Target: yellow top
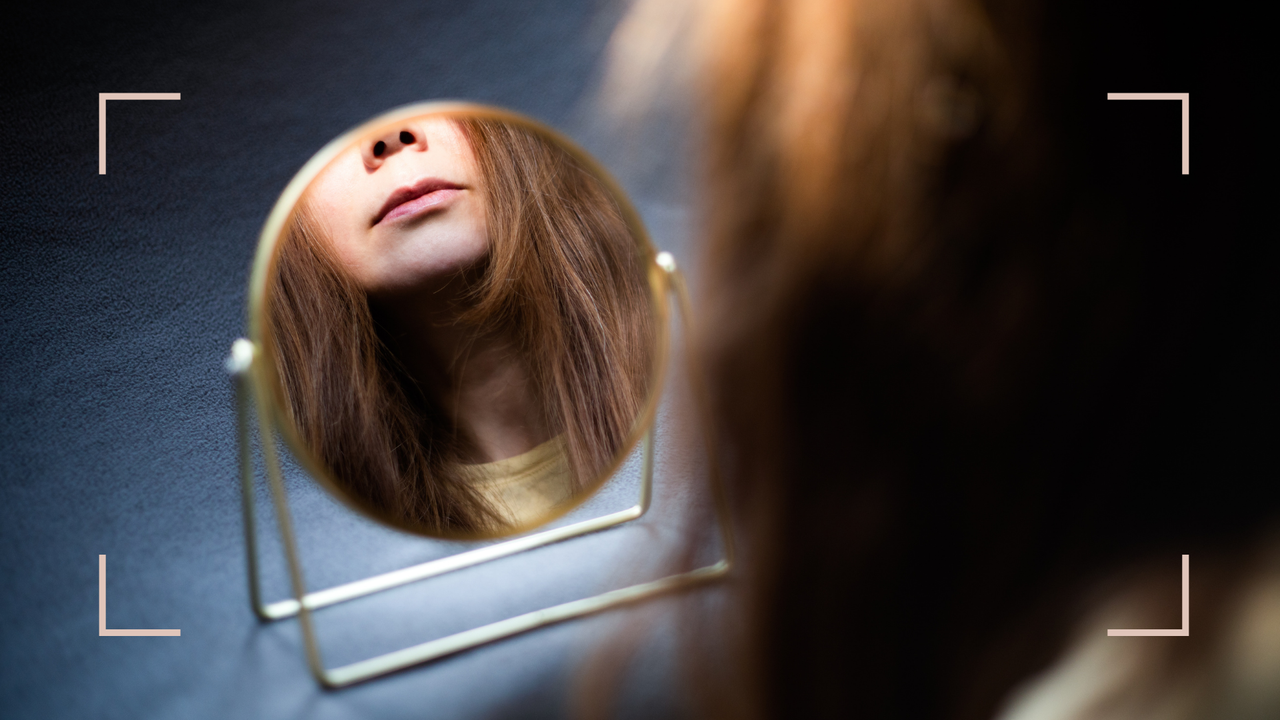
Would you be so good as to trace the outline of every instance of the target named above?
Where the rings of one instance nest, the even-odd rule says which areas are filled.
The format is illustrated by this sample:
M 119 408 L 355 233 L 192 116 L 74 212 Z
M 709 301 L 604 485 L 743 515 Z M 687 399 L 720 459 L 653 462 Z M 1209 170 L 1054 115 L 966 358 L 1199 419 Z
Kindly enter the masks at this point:
M 462 478 L 472 483 L 484 498 L 513 526 L 524 526 L 547 516 L 559 505 L 573 497 L 573 488 L 563 436 L 558 436 L 520 455 L 489 463 L 462 466 L 458 468 Z

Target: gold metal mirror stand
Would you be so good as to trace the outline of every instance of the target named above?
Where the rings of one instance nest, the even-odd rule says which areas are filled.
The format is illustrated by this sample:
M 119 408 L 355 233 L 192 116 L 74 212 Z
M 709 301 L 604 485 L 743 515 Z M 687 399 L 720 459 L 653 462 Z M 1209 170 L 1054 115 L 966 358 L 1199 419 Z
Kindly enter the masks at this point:
M 249 339 L 236 340 L 226 367 L 235 379 L 239 453 L 249 589 L 251 606 L 262 622 L 299 617 L 307 662 L 319 683 L 332 689 L 347 686 L 531 630 L 723 578 L 733 565 L 734 549 L 725 496 L 716 467 L 713 448 L 709 455 L 710 477 L 724 557 L 714 564 L 534 611 L 335 668 L 325 668 L 311 617 L 316 610 L 410 583 L 619 525 L 643 516 L 650 507 L 653 469 L 653 435 L 657 417 L 643 438 L 642 476 L 638 501 L 632 507 L 606 515 L 313 592 L 307 592 L 280 467 L 270 413 L 262 393 L 253 393 L 249 379 L 253 363 L 262 361 Z M 256 476 L 251 449 L 250 404 L 254 403 L 264 463 L 295 598 L 263 604 L 260 588 L 254 500 Z M 686 332 L 691 324 L 687 289 L 671 255 L 663 251 L 654 259 L 665 274 L 665 292 L 674 292 Z M 699 386 L 695 376 L 690 379 L 696 393 Z M 704 433 L 711 430 L 704 422 Z

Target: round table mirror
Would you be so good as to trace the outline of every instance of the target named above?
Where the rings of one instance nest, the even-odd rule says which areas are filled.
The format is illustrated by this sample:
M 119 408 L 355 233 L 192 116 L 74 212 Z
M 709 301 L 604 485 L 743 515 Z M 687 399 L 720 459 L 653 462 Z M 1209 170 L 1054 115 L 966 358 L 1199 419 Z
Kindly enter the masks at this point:
M 497 537 L 519 533 L 552 521 L 589 497 L 620 465 L 652 422 L 665 348 L 666 308 L 653 248 L 633 207 L 597 161 L 544 125 L 508 111 L 469 104 L 431 103 L 387 112 L 328 144 L 299 171 L 276 204 L 263 230 L 251 281 L 249 333 L 262 361 L 254 363 L 253 382 L 273 426 L 302 466 L 337 498 L 383 522 L 415 533 L 448 538 Z

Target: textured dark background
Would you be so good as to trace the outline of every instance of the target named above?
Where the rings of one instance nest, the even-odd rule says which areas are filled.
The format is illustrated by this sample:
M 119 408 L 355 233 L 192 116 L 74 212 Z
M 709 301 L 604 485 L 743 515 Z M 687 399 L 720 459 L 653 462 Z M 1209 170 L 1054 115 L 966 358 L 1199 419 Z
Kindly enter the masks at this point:
M 0 713 L 6 717 L 563 717 L 588 695 L 583 685 L 640 619 L 650 623 L 612 698 L 631 717 L 678 716 L 687 706 L 677 677 L 679 650 L 671 600 L 550 628 L 341 692 L 322 692 L 306 672 L 296 623 L 258 624 L 247 605 L 237 487 L 231 389 L 221 366 L 230 343 L 244 331 L 244 290 L 257 233 L 279 191 L 308 156 L 339 133 L 385 109 L 423 99 L 458 98 L 503 105 L 539 118 L 578 140 L 620 177 L 660 245 L 689 265 L 688 130 L 676 111 L 621 133 L 601 121 L 595 101 L 605 46 L 626 4 L 620 0 L 481 0 L 465 2 L 138 3 L 91 6 L 32 4 L 6 16 L 0 35 L 0 606 Z M 1129 409 L 1103 427 L 1142 480 L 1112 492 L 1106 478 L 1089 479 L 1099 539 L 1130 535 L 1128 547 L 1192 553 L 1276 516 L 1274 391 L 1277 247 L 1273 225 L 1249 223 L 1250 213 L 1274 204 L 1262 191 L 1266 167 L 1250 131 L 1256 88 L 1233 34 L 1212 37 L 1205 23 L 1164 7 L 1147 14 L 1129 5 L 1094 11 L 1082 5 L 1059 25 L 1090 49 L 1076 94 L 1061 100 L 1064 117 L 1088 125 L 1105 148 L 1096 178 L 1146 233 L 1145 300 L 1122 393 Z M 672 441 L 661 443 L 656 511 L 636 526 L 549 548 L 332 610 L 320 617 L 331 666 L 654 575 L 654 549 L 678 547 L 696 496 L 697 458 Z M 458 546 L 400 536 L 344 512 L 295 473 L 289 478 L 310 584 L 320 587 L 448 554 Z M 1177 103 L 1106 102 L 1105 92 L 1192 92 L 1192 176 L 1177 175 Z M 181 638 L 98 638 L 97 555 L 108 555 L 110 627 L 182 628 Z M 181 92 L 181 101 L 110 102 L 107 176 L 97 175 L 97 98 L 99 92 Z M 623 507 L 635 485 L 632 463 L 581 514 Z M 266 544 L 268 595 L 286 594 L 278 548 Z M 1122 515 L 1140 504 L 1151 513 Z
M 583 667 L 633 619 L 670 608 L 669 601 L 547 629 L 341 692 L 320 691 L 306 669 L 295 622 L 259 625 L 248 608 L 236 475 L 231 386 L 221 366 L 231 342 L 244 332 L 244 292 L 258 230 L 284 184 L 310 155 L 339 133 L 393 106 L 429 99 L 458 98 L 507 106 L 549 123 L 582 143 L 614 170 L 637 203 L 658 244 L 685 257 L 680 125 L 654 126 L 622 143 L 599 123 L 594 107 L 603 51 L 624 6 L 611 0 L 497 2 L 322 2 L 118 3 L 79 7 L 32 4 L 5 19 L 3 34 L 3 142 L 0 202 L 0 624 L 0 717 L 562 717 L 583 697 Z M 663 445 L 656 511 L 636 527 L 568 543 L 387 594 L 319 617 L 327 662 L 332 666 L 655 575 L 652 549 L 675 546 L 684 491 L 671 482 L 689 476 L 688 459 Z M 317 588 L 455 552 L 458 546 L 396 535 L 346 513 L 295 475 L 291 484 L 309 583 Z M 615 700 L 637 718 L 680 712 L 670 623 L 659 622 L 642 645 Z M 108 625 L 117 628 L 181 628 L 181 638 L 97 637 L 97 555 L 108 556 Z M 98 92 L 180 92 L 181 101 L 109 102 L 108 174 L 97 175 Z M 637 473 L 631 466 L 579 516 L 625 507 Z M 265 545 L 269 598 L 287 594 L 278 544 Z

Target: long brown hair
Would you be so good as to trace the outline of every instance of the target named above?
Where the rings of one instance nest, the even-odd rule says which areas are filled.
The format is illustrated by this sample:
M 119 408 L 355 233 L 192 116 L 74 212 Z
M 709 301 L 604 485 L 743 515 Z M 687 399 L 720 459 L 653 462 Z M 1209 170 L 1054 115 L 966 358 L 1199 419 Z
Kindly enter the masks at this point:
M 720 458 L 744 542 L 738 602 L 718 614 L 727 649 L 697 665 L 707 681 L 728 673 L 707 715 L 758 717 L 991 717 L 1015 682 L 1047 664 L 1072 625 L 1087 549 L 1106 543 L 1117 562 L 1137 545 L 1133 536 L 1091 537 L 1090 524 L 1115 487 L 1133 488 L 1115 442 L 1096 429 L 1120 412 L 1106 391 L 1144 372 L 1125 365 L 1143 281 L 1140 236 L 1119 223 L 1095 193 L 1061 107 L 1085 101 L 1061 78 L 1073 68 L 1048 40 L 1040 4 L 967 0 L 711 0 L 699 20 L 707 166 L 700 352 L 710 383 Z
M 509 121 L 457 116 L 479 166 L 491 248 L 458 321 L 482 331 L 501 327 L 513 333 L 550 427 L 564 436 L 573 483 L 581 492 L 614 459 L 647 397 L 653 349 L 653 319 L 643 251 L 606 187 L 568 153 L 540 133 Z M 381 515 L 432 532 L 471 536 L 503 527 L 498 515 L 454 470 L 459 464 L 456 427 L 396 361 L 364 291 L 346 274 L 308 211 L 304 196 L 282 237 L 266 302 L 268 334 L 285 404 L 302 439 L 354 500 Z

